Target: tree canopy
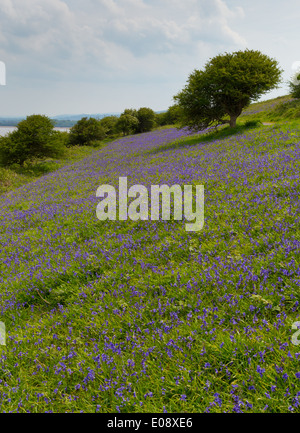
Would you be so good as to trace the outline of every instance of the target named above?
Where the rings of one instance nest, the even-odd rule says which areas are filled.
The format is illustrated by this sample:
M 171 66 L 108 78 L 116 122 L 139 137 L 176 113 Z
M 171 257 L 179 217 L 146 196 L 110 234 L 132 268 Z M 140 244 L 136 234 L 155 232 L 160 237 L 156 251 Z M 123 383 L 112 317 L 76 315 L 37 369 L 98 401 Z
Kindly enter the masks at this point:
M 26 161 L 34 158 L 59 157 L 64 154 L 64 136 L 59 132 L 54 130 L 53 123 L 47 116 L 34 114 L 29 116 L 17 124 L 17 129 L 6 136 L 0 138 L 0 159 L 2 164 L 7 165 L 15 163 L 22 164 Z
M 117 129 L 125 135 L 131 134 L 137 131 L 137 130 L 139 123 L 138 118 L 131 114 L 124 114 L 125 112 L 119 117 L 117 124 L 116 125 Z
M 289 82 L 289 86 L 291 94 L 294 98 L 300 99 L 300 70 L 298 70 L 293 76 L 291 81 Z
M 237 117 L 241 114 L 243 109 L 262 95 L 272 89 L 277 87 L 280 82 L 282 70 L 280 69 L 276 60 L 272 59 L 258 51 L 248 50 L 218 55 L 207 62 L 203 71 L 195 69 L 190 75 L 187 84 L 183 90 L 174 97 L 175 101 L 182 108 L 182 126 L 187 126 L 192 129 L 204 129 L 214 124 L 229 123 L 231 127 L 235 127 Z
M 137 118 L 139 123 L 138 128 L 138 132 L 147 132 L 151 130 L 154 126 L 155 124 L 155 120 L 156 116 L 154 111 L 150 108 L 146 107 L 141 107 L 137 112 Z
M 113 115 L 112 116 L 108 116 L 104 117 L 98 121 L 104 130 L 106 135 L 106 137 L 110 137 L 116 134 L 117 130 L 116 125 L 118 121 L 118 117 Z
M 93 141 L 102 140 L 106 137 L 105 130 L 98 119 L 84 117 L 78 121 L 70 130 L 69 137 L 69 145 L 73 146 L 74 145 L 82 146 L 86 145 L 90 145 Z

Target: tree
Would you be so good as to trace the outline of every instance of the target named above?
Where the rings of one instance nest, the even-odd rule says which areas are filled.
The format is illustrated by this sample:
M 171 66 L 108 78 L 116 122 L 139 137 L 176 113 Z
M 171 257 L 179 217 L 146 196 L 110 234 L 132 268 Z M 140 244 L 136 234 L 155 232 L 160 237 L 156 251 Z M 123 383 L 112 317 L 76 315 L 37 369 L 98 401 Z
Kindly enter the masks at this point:
M 121 114 L 116 125 L 117 129 L 125 135 L 127 135 L 136 132 L 137 129 L 139 125 L 139 121 L 138 121 L 137 117 L 134 116 L 130 114 Z
M 103 140 L 106 134 L 104 129 L 101 125 L 99 120 L 92 118 L 84 117 L 78 121 L 70 130 L 69 135 L 69 145 L 73 146 L 75 145 L 82 146 L 87 145 L 91 145 L 93 141 Z
M 123 113 L 121 114 L 127 115 L 127 114 L 137 118 L 137 110 L 132 108 L 128 109 L 129 108 L 125 109 Z
M 289 83 L 290 93 L 291 91 L 291 96 L 295 98 L 300 99 L 300 70 L 297 70 Z
M 17 124 L 17 129 L 6 136 L 0 139 L 0 153 L 1 163 L 4 165 L 9 165 L 15 163 L 23 164 L 23 162 L 34 158 L 59 157 L 63 155 L 65 151 L 64 143 L 65 139 L 61 132 L 55 131 L 51 120 L 47 116 L 34 114 L 29 116 Z
M 107 137 L 113 136 L 117 131 L 117 130 L 116 126 L 118 121 L 118 117 L 116 116 L 107 116 L 99 120 L 100 125 L 101 125 L 104 130 Z
M 151 130 L 154 127 L 155 123 L 155 117 L 156 119 L 155 113 L 151 108 L 143 107 L 141 107 L 137 112 L 137 118 L 139 123 L 138 126 L 138 132 L 147 132 Z
M 182 110 L 182 126 L 187 126 L 191 129 L 204 129 L 211 125 L 216 124 L 229 123 L 231 127 L 235 127 L 237 118 L 241 114 L 243 109 L 262 95 L 279 85 L 282 71 L 279 67 L 277 61 L 257 51 L 248 50 L 234 52 L 216 56 L 208 61 L 203 71 L 195 70 L 190 75 L 187 84 L 183 90 L 173 97 Z
M 172 125 L 177 123 L 180 122 L 180 121 L 182 117 L 182 109 L 179 105 L 175 104 L 171 106 L 170 106 L 166 112 L 164 113 L 165 115 L 164 121 L 166 125 Z

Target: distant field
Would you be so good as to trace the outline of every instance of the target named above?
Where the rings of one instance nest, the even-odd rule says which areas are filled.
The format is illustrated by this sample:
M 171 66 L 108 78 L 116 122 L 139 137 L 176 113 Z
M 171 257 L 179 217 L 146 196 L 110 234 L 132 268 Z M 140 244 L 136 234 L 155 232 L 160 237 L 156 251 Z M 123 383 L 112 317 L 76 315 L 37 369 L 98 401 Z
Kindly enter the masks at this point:
M 300 347 L 297 343 L 295 322 L 299 321 L 300 281 L 300 193 L 299 182 L 300 126 L 296 103 L 286 98 L 286 108 L 274 101 L 249 107 L 233 135 L 229 130 L 191 135 L 187 131 L 170 128 L 118 139 L 98 150 L 88 149 L 77 150 L 69 161 L 52 161 L 54 170 L 29 182 L 28 173 L 18 174 L 19 185 L 12 183 L 3 189 L 0 205 L 0 284 L 1 320 L 7 328 L 6 346 L 0 346 L 0 412 L 264 412 L 269 413 L 300 412 Z M 129 185 L 202 184 L 205 188 L 205 223 L 201 232 L 187 232 L 183 221 L 99 221 L 96 217 L 97 189 L 102 183 L 117 187 L 120 176 L 127 176 Z M 247 120 L 273 121 L 274 125 L 242 124 Z M 276 116 L 282 110 L 282 118 Z

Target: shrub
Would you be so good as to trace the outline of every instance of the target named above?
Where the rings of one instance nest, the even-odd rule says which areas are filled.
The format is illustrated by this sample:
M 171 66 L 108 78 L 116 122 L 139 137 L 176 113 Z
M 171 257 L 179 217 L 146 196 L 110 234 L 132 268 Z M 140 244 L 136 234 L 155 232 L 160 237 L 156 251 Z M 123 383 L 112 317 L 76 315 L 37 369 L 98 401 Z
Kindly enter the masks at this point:
M 291 91 L 291 96 L 298 99 L 300 98 L 300 71 L 297 71 L 294 75 L 292 79 L 289 83 L 290 93 Z
M 164 126 L 168 124 L 166 120 L 166 112 L 162 112 L 160 113 L 156 113 L 156 117 L 155 118 L 156 120 L 156 124 L 159 126 Z
M 259 120 L 249 120 L 245 122 L 244 126 L 248 128 L 257 127 L 262 125 L 262 122 Z
M 137 117 L 134 116 L 130 114 L 122 114 L 119 118 L 117 123 L 116 126 L 118 130 L 119 131 L 123 133 L 123 135 L 127 135 L 136 132 L 139 125 L 139 121 L 138 121 Z
M 106 137 L 105 130 L 102 125 L 101 127 L 100 121 L 94 118 L 89 118 L 85 117 L 80 120 L 70 129 L 69 136 L 69 145 L 73 146 L 78 145 L 80 146 L 91 145 L 91 143 L 97 140 L 102 140 Z
M 173 125 L 179 122 L 182 116 L 182 111 L 181 107 L 176 104 L 170 106 L 166 112 L 162 114 L 164 115 L 163 120 L 163 124 L 166 125 Z
M 139 123 L 138 126 L 138 132 L 147 132 L 151 130 L 153 128 L 155 124 L 155 120 L 156 116 L 154 111 L 152 109 L 145 107 L 141 107 L 137 112 L 137 118 Z
M 17 129 L 6 136 L 0 138 L 0 163 L 7 166 L 15 163 L 22 164 L 27 160 L 31 160 L 36 158 L 55 157 L 62 157 L 66 149 L 64 145 L 65 140 L 59 131 L 55 131 L 52 122 L 47 116 L 41 115 L 31 115 L 17 125 Z
M 118 117 L 116 116 L 107 116 L 99 120 L 100 125 L 101 125 L 105 132 L 106 137 L 110 137 L 115 135 L 117 132 L 117 127 Z

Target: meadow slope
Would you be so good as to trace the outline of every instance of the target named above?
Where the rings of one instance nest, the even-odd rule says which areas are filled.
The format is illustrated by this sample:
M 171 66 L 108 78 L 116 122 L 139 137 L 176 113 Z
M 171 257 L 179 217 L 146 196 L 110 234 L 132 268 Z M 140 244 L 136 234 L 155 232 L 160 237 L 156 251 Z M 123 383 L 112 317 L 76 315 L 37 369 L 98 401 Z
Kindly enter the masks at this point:
M 7 326 L 6 346 L 0 346 L 0 412 L 236 412 L 299 412 L 300 384 L 300 346 L 292 343 L 292 324 L 299 320 L 299 251 L 300 247 L 299 212 L 300 199 L 299 182 L 300 126 L 293 123 L 258 128 L 221 139 L 186 139 L 187 132 L 172 128 L 119 139 L 78 162 L 61 168 L 2 196 L 0 204 L 0 290 L 1 320 Z M 119 176 L 127 176 L 129 185 L 178 184 L 203 184 L 205 188 L 205 225 L 200 232 L 186 232 L 185 221 L 99 221 L 96 217 L 96 190 L 102 183 L 118 187 Z

